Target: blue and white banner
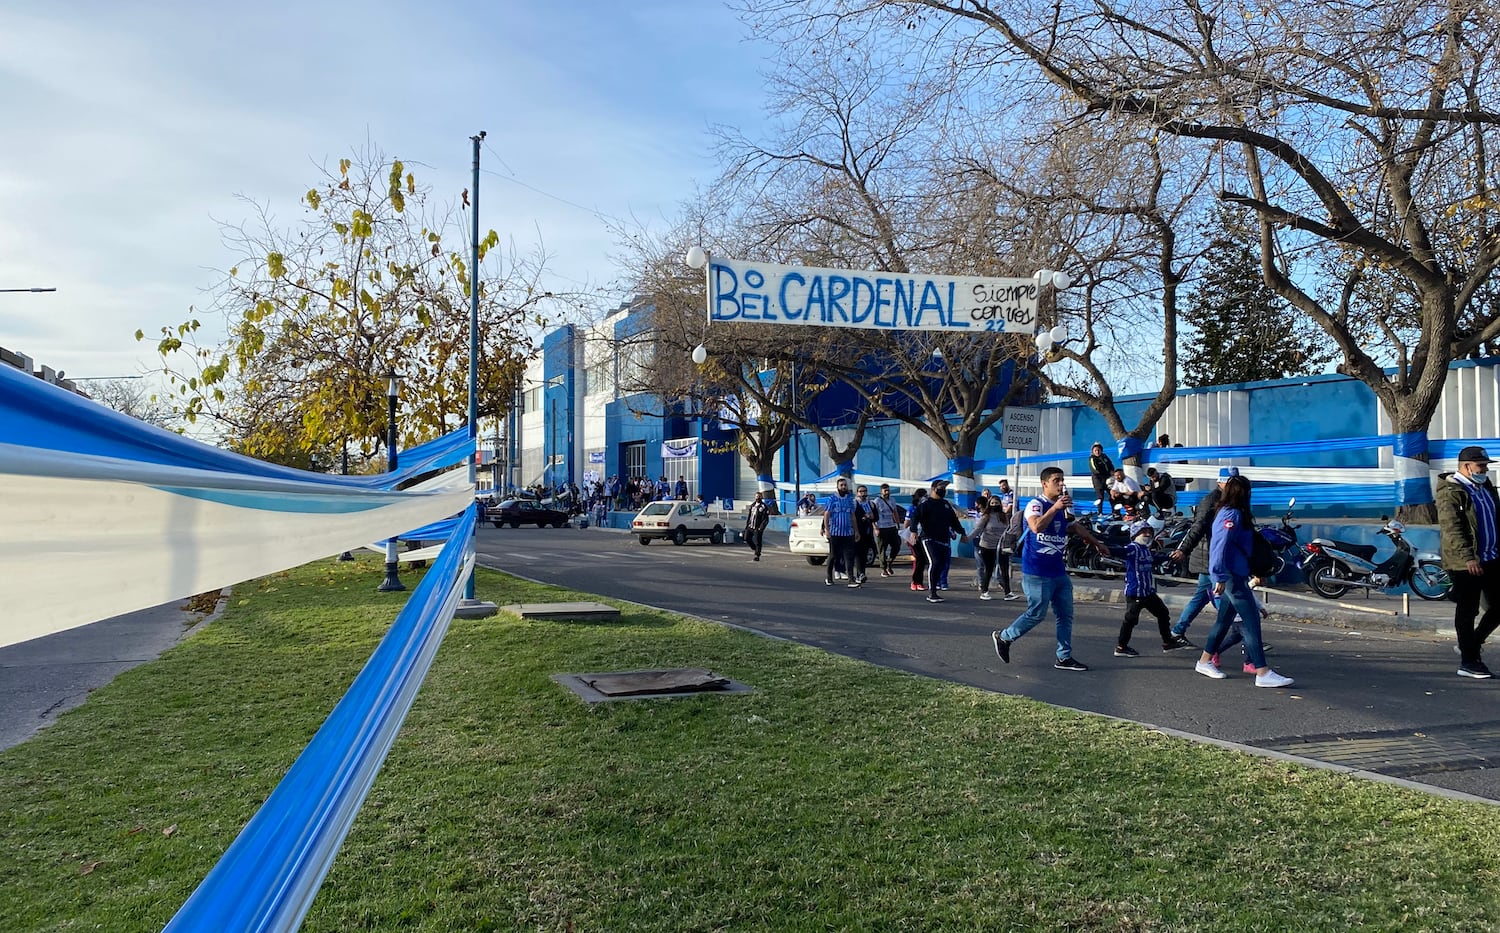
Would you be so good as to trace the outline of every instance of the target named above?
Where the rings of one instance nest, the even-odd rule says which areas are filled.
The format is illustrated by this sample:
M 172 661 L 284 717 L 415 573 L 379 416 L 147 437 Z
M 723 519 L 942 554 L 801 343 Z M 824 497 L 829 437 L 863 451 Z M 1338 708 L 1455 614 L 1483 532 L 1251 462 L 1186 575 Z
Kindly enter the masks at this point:
M 710 322 L 744 322 L 843 327 L 879 330 L 984 331 L 1032 334 L 1037 328 L 1038 283 L 1032 278 L 997 278 L 856 271 L 750 262 L 714 257 L 708 267 L 708 315 Z
M 5 567 L 6 613 L 0 617 L 0 647 L 204 592 L 403 533 L 457 514 L 472 506 L 472 487 L 463 468 L 440 472 L 408 489 L 396 489 L 403 480 L 465 462 L 473 447 L 465 429 L 402 453 L 402 471 L 378 476 L 329 476 L 268 464 L 158 429 L 0 364 L 0 515 L 5 516 L 5 534 L 0 536 L 0 567 Z
M 661 454 L 664 460 L 673 460 L 693 458 L 698 455 L 698 441 L 694 439 L 686 439 L 684 440 L 676 440 L 664 441 L 661 446 Z

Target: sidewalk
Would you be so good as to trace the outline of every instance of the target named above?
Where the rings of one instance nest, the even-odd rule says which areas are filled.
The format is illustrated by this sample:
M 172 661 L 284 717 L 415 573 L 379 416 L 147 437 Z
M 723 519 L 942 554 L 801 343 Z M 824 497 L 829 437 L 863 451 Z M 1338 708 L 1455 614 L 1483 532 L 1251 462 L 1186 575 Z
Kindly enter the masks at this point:
M 1416 634 L 1453 634 L 1453 606 L 1451 600 L 1427 601 L 1416 597 L 1352 591 L 1338 601 L 1316 596 L 1304 583 L 1284 586 L 1261 587 L 1257 592 L 1267 621 L 1313 623 L 1343 628 L 1375 629 Z M 1125 604 L 1122 577 L 1086 577 L 1074 575 L 1075 599 Z M 1163 585 L 1158 577 L 1158 593 L 1175 617 L 1191 597 L 1196 583 L 1185 580 L 1177 586 Z

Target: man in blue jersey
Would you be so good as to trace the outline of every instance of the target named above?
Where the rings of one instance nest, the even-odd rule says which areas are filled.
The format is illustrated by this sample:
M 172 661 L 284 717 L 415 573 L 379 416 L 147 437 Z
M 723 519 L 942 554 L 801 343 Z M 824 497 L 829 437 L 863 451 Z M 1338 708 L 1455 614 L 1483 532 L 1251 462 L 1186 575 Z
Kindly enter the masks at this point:
M 855 497 L 850 491 L 847 477 L 840 476 L 836 481 L 836 492 L 823 500 L 822 534 L 829 542 L 829 556 L 825 586 L 832 586 L 835 564 L 844 567 L 849 579 L 848 588 L 857 588 L 865 582 L 864 549 L 859 537 L 859 529 L 854 513 L 856 506 Z
M 1072 499 L 1066 487 L 1063 470 L 1050 466 L 1040 473 L 1041 495 L 1027 503 L 1022 550 L 1022 577 L 1028 607 L 1007 629 L 991 633 L 995 649 L 1002 662 L 1009 663 L 1011 645 L 1043 620 L 1049 604 L 1056 619 L 1057 652 L 1054 667 L 1060 670 L 1080 672 L 1089 668 L 1072 657 L 1071 636 L 1073 616 L 1073 589 L 1063 563 L 1068 534 L 1077 534 L 1104 555 L 1109 555 L 1107 546 L 1092 535 L 1084 523 L 1072 521 Z

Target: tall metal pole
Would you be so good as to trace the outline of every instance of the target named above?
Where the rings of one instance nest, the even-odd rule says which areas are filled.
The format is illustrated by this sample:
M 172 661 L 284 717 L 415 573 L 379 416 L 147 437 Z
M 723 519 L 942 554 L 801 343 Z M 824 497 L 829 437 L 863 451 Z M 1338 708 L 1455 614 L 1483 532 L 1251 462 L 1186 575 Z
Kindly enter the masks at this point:
M 479 212 L 480 146 L 486 135 L 485 131 L 481 131 L 472 138 L 471 233 L 469 348 L 468 396 L 468 479 L 472 489 L 477 483 L 477 466 L 475 461 L 478 435 L 478 357 L 479 335 L 478 314 L 480 295 Z M 471 570 L 464 587 L 464 593 L 457 610 L 457 615 L 468 618 L 481 617 L 494 614 L 497 610 L 495 604 L 476 600 L 475 571 Z M 478 522 L 474 527 L 474 545 L 477 551 Z
M 397 409 L 399 383 L 395 370 L 390 369 L 387 376 L 388 420 L 387 446 L 388 452 L 388 472 L 395 473 L 398 467 L 398 442 Z M 398 540 L 392 536 L 386 543 L 385 578 L 377 590 L 381 592 L 404 591 L 406 588 L 399 579 Z

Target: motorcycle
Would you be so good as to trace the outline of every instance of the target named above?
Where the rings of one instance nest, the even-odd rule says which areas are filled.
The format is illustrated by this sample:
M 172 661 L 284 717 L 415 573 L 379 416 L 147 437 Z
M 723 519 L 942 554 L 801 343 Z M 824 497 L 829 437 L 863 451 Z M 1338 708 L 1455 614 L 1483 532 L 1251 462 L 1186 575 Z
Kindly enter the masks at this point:
M 1316 537 L 1304 548 L 1303 569 L 1311 588 L 1319 595 L 1331 599 L 1340 598 L 1351 588 L 1384 589 L 1405 584 L 1421 599 L 1440 600 L 1446 597 L 1451 582 L 1435 554 L 1416 555 L 1403 537 L 1404 524 L 1397 520 L 1388 520 L 1377 534 L 1389 537 L 1397 550 L 1378 564 L 1373 562 L 1378 547 Z
M 1280 526 L 1260 526 L 1258 530 L 1262 538 L 1270 545 L 1275 557 L 1272 571 L 1267 579 L 1274 579 L 1285 569 L 1289 557 L 1293 567 L 1303 569 L 1304 554 L 1298 543 L 1297 529 L 1301 526 L 1290 524 L 1290 518 L 1297 499 L 1293 498 L 1288 501 L 1287 512 L 1282 516 Z

